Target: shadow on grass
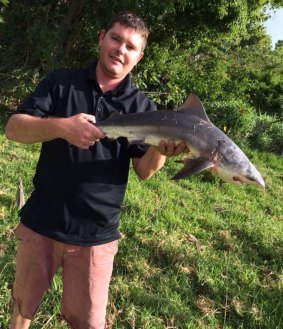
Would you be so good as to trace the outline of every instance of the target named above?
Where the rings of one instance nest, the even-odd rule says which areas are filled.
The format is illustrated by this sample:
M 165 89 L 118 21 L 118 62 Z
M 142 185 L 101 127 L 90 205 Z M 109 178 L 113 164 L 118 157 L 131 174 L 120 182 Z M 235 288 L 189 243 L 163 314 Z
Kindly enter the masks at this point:
M 127 237 L 128 242 L 121 243 L 120 250 L 116 258 L 114 275 L 122 275 L 125 281 L 129 283 L 129 302 L 135 305 L 140 309 L 146 310 L 154 316 L 162 318 L 164 323 L 170 318 L 174 319 L 174 327 L 179 328 L 186 328 L 197 323 L 201 323 L 207 328 L 216 328 L 275 329 L 281 328 L 283 321 L 283 309 L 282 292 L 277 284 L 282 266 L 282 255 L 279 246 L 275 244 L 268 248 L 257 242 L 256 235 L 253 239 L 243 232 L 237 232 L 241 243 L 247 244 L 248 255 L 240 260 L 240 261 L 258 269 L 258 281 L 251 287 L 233 272 L 223 273 L 218 280 L 226 281 L 225 276 L 236 282 L 226 282 L 220 286 L 211 286 L 209 281 L 198 277 L 198 252 L 182 254 L 177 250 L 171 250 L 160 247 L 160 241 L 143 241 L 135 236 Z M 133 267 L 139 265 L 125 256 L 129 249 L 125 244 L 130 244 L 135 247 L 136 253 L 141 253 L 136 257 L 141 257 L 145 265 L 150 267 L 147 271 Z M 121 314 L 119 319 L 123 322 L 128 314 Z M 142 288 L 136 286 L 137 279 L 141 282 Z M 150 268 L 159 270 L 156 272 L 150 273 Z M 267 264 L 273 265 L 272 269 L 267 268 Z M 118 295 L 117 300 L 126 298 Z M 216 244 L 215 249 L 219 249 L 219 245 Z M 228 251 L 224 248 L 223 255 Z M 207 276 L 211 278 L 211 272 Z M 174 301 L 175 296 L 178 302 Z
M 246 246 L 246 250 L 249 252 L 246 255 L 246 259 L 247 261 L 255 263 L 257 266 L 269 264 L 275 266 L 279 269 L 278 270 L 282 269 L 283 263 L 283 245 L 282 241 L 274 242 L 267 246 L 260 243 L 261 239 L 258 235 L 257 232 L 253 232 L 253 235 L 249 234 L 243 230 L 235 229 L 234 233 L 239 241 Z
M 5 194 L 0 194 L 0 205 L 4 206 L 8 208 L 12 205 L 16 204 L 15 203 L 16 196 L 14 199 L 12 197 Z
M 7 122 L 12 113 L 9 109 L 9 108 L 5 106 L 0 104 L 0 134 L 4 134 L 4 130 Z

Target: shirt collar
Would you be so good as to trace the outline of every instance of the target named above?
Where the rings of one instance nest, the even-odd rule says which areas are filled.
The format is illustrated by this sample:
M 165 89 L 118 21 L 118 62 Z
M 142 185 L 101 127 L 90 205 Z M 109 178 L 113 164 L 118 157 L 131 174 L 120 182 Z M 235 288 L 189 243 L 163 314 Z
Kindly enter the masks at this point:
M 131 90 L 132 84 L 130 74 L 127 74 L 126 76 L 121 82 L 115 89 L 110 92 L 114 94 L 119 93 L 128 92 Z M 96 61 L 87 69 L 89 70 L 88 77 L 91 80 L 95 82 L 95 83 L 99 88 L 99 84 L 97 82 L 95 71 L 97 65 L 97 61 Z

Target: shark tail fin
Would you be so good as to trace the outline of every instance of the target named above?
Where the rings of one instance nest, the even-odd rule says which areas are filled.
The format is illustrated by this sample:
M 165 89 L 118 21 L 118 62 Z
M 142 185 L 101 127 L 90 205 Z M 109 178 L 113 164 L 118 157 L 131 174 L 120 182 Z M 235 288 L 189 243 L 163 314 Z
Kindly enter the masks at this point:
M 202 159 L 194 159 L 188 158 L 181 161 L 185 163 L 184 167 L 174 176 L 173 175 L 172 180 L 178 180 L 186 177 L 200 172 L 210 168 L 214 167 L 214 164 L 210 161 Z

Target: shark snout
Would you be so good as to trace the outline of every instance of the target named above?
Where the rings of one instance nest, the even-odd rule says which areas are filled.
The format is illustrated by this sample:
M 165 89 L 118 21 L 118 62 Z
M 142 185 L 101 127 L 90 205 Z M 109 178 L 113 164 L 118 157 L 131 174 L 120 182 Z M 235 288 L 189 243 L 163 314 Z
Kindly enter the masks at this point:
M 247 176 L 234 175 L 233 177 L 233 181 L 235 184 L 242 185 L 247 184 L 254 185 L 259 188 L 265 188 L 265 183 L 263 179 L 260 175 L 255 176 L 251 176 L 247 175 Z
M 265 188 L 265 183 L 263 179 L 259 173 L 256 176 L 248 177 L 249 181 L 258 187 L 263 188 Z

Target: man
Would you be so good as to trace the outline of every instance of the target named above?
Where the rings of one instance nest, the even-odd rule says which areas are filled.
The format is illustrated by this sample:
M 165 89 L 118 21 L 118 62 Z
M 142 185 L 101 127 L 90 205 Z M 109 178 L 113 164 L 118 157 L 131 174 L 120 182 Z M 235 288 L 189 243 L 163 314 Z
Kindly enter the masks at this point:
M 95 125 L 96 121 L 105 119 L 114 112 L 129 113 L 155 110 L 155 105 L 131 83 L 129 73 L 142 57 L 148 34 L 148 30 L 143 20 L 131 13 L 121 13 L 112 19 L 105 30 L 100 33 L 99 40 L 100 53 L 98 61 L 86 70 L 56 70 L 45 77 L 29 97 L 9 120 L 6 127 L 6 138 L 23 143 L 43 143 L 34 179 L 34 190 L 26 204 L 20 211 L 21 222 L 16 230 L 19 241 L 15 279 L 13 286 L 13 311 L 10 329 L 27 329 L 44 293 L 49 287 L 58 268 L 62 267 L 63 288 L 62 305 L 62 315 L 73 329 L 104 329 L 109 285 L 112 272 L 113 262 L 120 236 L 118 229 L 118 216 L 127 183 L 130 159 L 136 174 L 142 179 L 147 179 L 163 166 L 167 156 L 176 156 L 186 149 L 184 144 L 175 145 L 175 141 L 162 142 L 159 148 L 129 145 L 126 139 L 108 140 Z

